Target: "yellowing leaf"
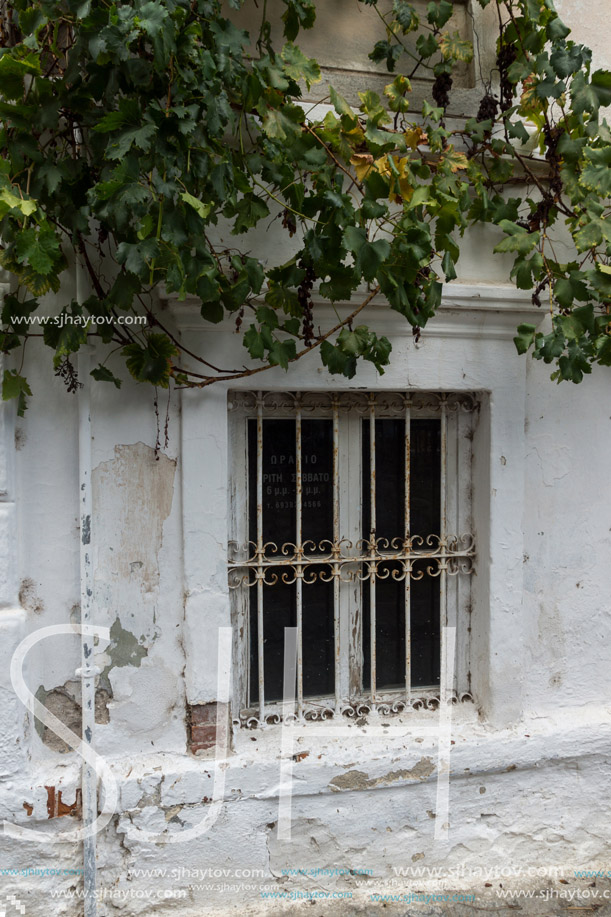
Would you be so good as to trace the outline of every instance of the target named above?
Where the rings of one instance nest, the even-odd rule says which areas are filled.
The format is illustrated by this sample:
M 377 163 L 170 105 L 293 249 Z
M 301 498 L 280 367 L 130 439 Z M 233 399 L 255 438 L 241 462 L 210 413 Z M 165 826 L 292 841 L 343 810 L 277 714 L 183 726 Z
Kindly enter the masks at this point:
M 414 150 L 421 144 L 424 144 L 428 142 L 428 134 L 418 126 L 404 132 L 404 137 L 408 147 Z
M 303 78 L 309 90 L 311 84 L 319 82 L 321 78 L 320 68 L 318 63 L 315 59 L 307 58 L 299 48 L 288 41 L 282 50 L 281 56 L 285 66 L 286 73 L 293 79 L 297 81 Z
M 368 153 L 364 154 L 358 153 L 354 153 L 349 162 L 354 166 L 358 181 L 361 182 L 369 175 L 372 170 L 374 164 L 374 160 L 372 155 Z
M 359 123 L 357 122 L 356 126 L 348 130 L 342 128 L 341 135 L 357 146 L 361 144 L 365 138 L 365 135 L 363 130 Z
M 441 162 L 449 165 L 452 172 L 455 173 L 460 170 L 468 169 L 468 161 L 465 154 L 456 152 L 454 148 L 450 146 Z
M 388 157 L 385 153 L 384 155 L 375 160 L 375 167 L 378 172 L 382 175 L 390 175 L 390 169 L 388 163 Z
M 537 79 L 532 73 L 523 82 L 523 90 L 520 101 L 520 111 L 523 113 L 537 113 L 541 111 L 543 106 L 543 101 L 536 95 Z
M 461 38 L 459 32 L 455 31 L 452 35 L 448 32 L 444 33 L 438 42 L 440 50 L 444 59 L 449 60 L 463 61 L 467 63 L 471 61 L 473 57 L 473 47 L 471 42 Z
M 389 200 L 398 203 L 411 199 L 413 193 L 412 178 L 408 168 L 409 164 L 409 157 L 402 158 L 391 156 L 387 154 L 376 161 L 376 169 L 384 176 L 391 179 L 389 195 Z
M 414 193 L 414 189 L 407 177 L 403 176 L 397 182 L 399 190 L 399 196 L 400 201 L 410 201 Z
M 407 92 L 411 91 L 411 84 L 408 78 L 403 75 L 398 75 L 393 82 L 385 86 L 384 93 L 388 100 L 390 109 L 395 112 L 403 112 L 407 111 L 409 107 L 409 103 L 405 96 Z

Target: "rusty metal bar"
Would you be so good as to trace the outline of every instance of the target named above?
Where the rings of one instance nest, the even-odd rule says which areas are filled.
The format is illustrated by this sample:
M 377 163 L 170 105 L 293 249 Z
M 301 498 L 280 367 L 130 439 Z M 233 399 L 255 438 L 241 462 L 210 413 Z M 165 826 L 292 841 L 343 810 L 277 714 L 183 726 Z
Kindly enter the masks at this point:
M 281 582 L 289 584 L 297 581 L 297 568 L 301 568 L 301 577 L 305 578 L 305 571 L 309 570 L 312 576 L 311 568 L 327 564 L 334 568 L 331 577 L 337 575 L 342 582 L 354 582 L 353 570 L 357 564 L 364 568 L 358 579 L 363 582 L 369 579 L 369 569 L 372 558 L 378 563 L 391 562 L 424 561 L 430 559 L 455 565 L 460 561 L 472 562 L 476 555 L 474 536 L 466 533 L 461 539 L 467 539 L 464 549 L 457 549 L 451 541 L 457 542 L 456 536 L 447 537 L 448 546 L 445 550 L 440 544 L 428 550 L 415 549 L 402 551 L 391 550 L 385 551 L 378 546 L 373 552 L 369 549 L 369 540 L 364 540 L 368 550 L 363 554 L 343 553 L 351 550 L 352 543 L 345 540 L 331 544 L 327 538 L 317 546 L 321 553 L 307 553 L 303 551 L 298 558 L 293 542 L 278 546 L 274 544 L 274 550 L 278 552 L 259 561 L 255 552 L 254 559 L 233 561 L 228 563 L 229 572 L 238 574 L 235 580 L 229 583 L 230 589 L 256 586 L 259 572 L 263 576 L 271 570 L 272 578 L 264 581 L 268 585 L 274 585 L 279 581 L 273 578 L 275 568 L 284 568 Z M 469 567 L 464 567 L 460 572 L 469 574 L 474 571 Z M 330 578 L 319 573 L 320 581 L 328 582 Z M 255 571 L 251 582 L 247 578 L 248 571 Z M 459 573 L 448 567 L 446 573 Z M 406 569 L 396 580 L 403 579 Z M 315 582 L 312 577 L 309 582 Z
M 296 553 L 297 557 L 296 572 L 296 611 L 297 633 L 297 692 L 298 714 L 301 715 L 303 708 L 303 628 L 302 624 L 303 604 L 303 568 L 301 564 L 303 556 L 302 509 L 302 416 L 300 399 L 298 394 L 296 400 L 296 507 Z
M 340 500 L 339 477 L 339 403 L 336 395 L 333 401 L 333 543 L 335 547 L 334 554 L 336 561 L 333 566 L 334 614 L 334 656 L 335 664 L 334 673 L 335 695 L 335 711 L 339 714 L 341 701 L 341 686 L 340 681 L 341 677 L 340 656 L 340 567 L 336 560 L 339 554 L 340 530 Z
M 376 441 L 375 423 L 376 419 L 375 410 L 376 402 L 375 395 L 370 395 L 369 412 L 370 478 L 370 531 L 369 544 L 370 564 L 369 569 L 370 577 L 369 581 L 370 595 L 370 665 L 371 695 L 372 701 L 375 701 L 376 693 L 376 568 L 375 562 L 376 552 Z
M 404 516 L 405 552 L 409 552 L 409 545 L 411 520 L 411 407 L 409 401 L 407 401 L 405 411 L 405 493 Z M 404 585 L 405 625 L 405 684 L 406 702 L 409 703 L 411 699 L 411 560 L 407 564 Z
M 264 547 L 263 542 L 263 394 L 259 391 L 257 402 L 257 546 L 256 554 L 258 564 L 257 571 L 257 582 L 258 662 L 259 710 L 259 719 L 264 723 L 265 709 L 264 670 L 264 616 L 263 611 L 264 607 L 263 584 L 264 573 L 263 564 Z

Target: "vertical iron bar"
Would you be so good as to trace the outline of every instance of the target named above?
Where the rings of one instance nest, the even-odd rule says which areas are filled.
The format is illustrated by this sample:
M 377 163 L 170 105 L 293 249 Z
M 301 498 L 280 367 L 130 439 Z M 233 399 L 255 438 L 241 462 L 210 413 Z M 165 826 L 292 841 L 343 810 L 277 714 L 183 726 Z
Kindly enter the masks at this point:
M 259 719 L 263 724 L 265 713 L 264 674 L 263 593 L 263 578 L 264 574 L 263 559 L 264 548 L 263 542 L 263 396 L 259 391 L 257 401 L 257 562 L 257 579 L 258 663 L 259 700 Z
M 303 557 L 302 532 L 302 416 L 300 398 L 298 394 L 297 399 L 296 424 L 296 551 L 297 555 L 296 572 L 296 607 L 297 629 L 297 687 L 298 715 L 301 716 L 303 708 L 303 641 L 302 618 L 303 590 L 303 568 L 301 564 Z
M 405 535 L 405 545 L 404 554 L 408 555 L 409 559 L 404 561 L 406 570 L 404 599 L 405 607 L 405 683 L 406 701 L 409 705 L 411 698 L 411 562 L 411 547 L 410 540 L 411 516 L 410 511 L 411 493 L 411 405 L 408 399 L 405 409 L 405 502 L 404 513 Z
M 90 362 L 90 348 L 87 344 L 78 355 L 79 373 L 84 382 L 78 395 L 80 499 L 81 505 L 80 528 L 80 545 L 81 628 L 91 627 L 94 598 L 93 558 L 91 536 L 93 512 L 92 505 L 92 440 L 89 374 Z M 84 898 L 84 917 L 97 917 L 97 873 L 96 860 L 97 836 L 92 827 L 95 823 L 98 811 L 98 775 L 88 759 L 84 758 L 82 770 L 82 791 L 83 827 L 88 831 L 83 840 Z M 82 731 L 83 741 L 87 751 L 93 750 L 95 742 L 95 679 L 100 670 L 94 666 L 94 648 L 93 637 L 81 631 L 81 661 Z M 77 267 L 77 284 L 79 284 L 80 272 Z
M 338 397 L 336 394 L 333 399 L 333 553 L 335 558 L 339 558 L 340 524 L 339 512 L 340 508 L 339 479 L 339 404 Z M 340 567 L 336 560 L 333 567 L 334 613 L 334 654 L 335 666 L 334 670 L 335 688 L 335 713 L 339 715 L 341 699 L 340 668 Z
M 369 572 L 370 604 L 370 662 L 371 698 L 375 703 L 376 693 L 376 569 L 375 565 L 376 545 L 376 467 L 375 400 L 375 395 L 371 394 L 370 398 L 369 419 L 370 453 L 370 538 L 369 551 L 370 555 Z
M 447 575 L 446 571 L 447 565 L 447 499 L 447 410 L 446 395 L 441 395 L 440 440 L 441 460 L 440 501 L 440 556 L 439 560 L 440 568 L 440 665 L 447 666 L 447 647 L 446 642 L 447 620 Z

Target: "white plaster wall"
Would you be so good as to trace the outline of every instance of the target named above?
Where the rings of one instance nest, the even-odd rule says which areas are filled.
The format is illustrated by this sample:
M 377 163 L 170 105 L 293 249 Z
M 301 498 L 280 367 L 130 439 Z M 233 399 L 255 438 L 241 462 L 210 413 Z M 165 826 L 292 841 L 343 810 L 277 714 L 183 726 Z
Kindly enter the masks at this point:
M 611 418 L 605 393 L 611 381 L 611 371 L 603 370 L 597 379 L 587 378 L 582 386 L 567 386 L 561 392 L 548 380 L 548 367 L 530 362 L 529 371 L 526 452 L 526 511 L 524 519 L 524 571 L 527 636 L 525 643 L 530 657 L 529 677 L 525 684 L 525 706 L 539 715 L 554 707 L 585 706 L 599 702 L 607 706 L 611 700 L 611 669 L 609 651 L 611 632 L 611 597 L 609 563 L 611 552 L 611 505 L 605 457 L 611 445 Z
M 527 368 L 526 506 L 530 509 L 525 515 L 525 602 L 528 626 L 526 645 L 532 659 L 525 694 L 525 707 L 537 715 L 555 706 L 581 708 L 597 702 L 607 707 L 611 698 L 611 668 L 608 650 L 611 604 L 609 561 L 611 554 L 611 504 L 604 459 L 611 444 L 611 413 L 604 407 L 611 376 L 611 370 L 605 369 L 579 386 L 550 384 L 548 366 L 528 359 Z M 602 26 L 610 12 L 606 0 L 558 0 L 557 10 L 572 30 L 571 39 L 587 44 L 593 51 L 593 69 L 611 66 L 611 46 L 607 29 Z
M 608 67 L 611 56 L 611 50 L 608 32 L 604 25 L 608 19 L 609 9 L 606 0 L 556 0 L 556 8 L 564 22 L 572 29 L 571 39 L 577 42 L 584 43 L 593 50 L 593 68 Z

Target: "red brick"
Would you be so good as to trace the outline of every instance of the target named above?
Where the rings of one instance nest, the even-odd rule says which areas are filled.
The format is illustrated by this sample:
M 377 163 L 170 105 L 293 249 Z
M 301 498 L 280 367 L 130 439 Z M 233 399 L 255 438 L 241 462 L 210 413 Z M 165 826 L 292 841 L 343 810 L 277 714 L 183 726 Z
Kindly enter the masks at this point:
M 189 736 L 189 748 L 194 753 L 198 751 L 214 747 L 216 740 L 216 729 L 217 715 L 223 718 L 227 714 L 226 705 L 214 703 L 209 704 L 189 705 L 188 710 Z
M 213 745 L 216 739 L 216 726 L 209 725 L 203 726 L 191 726 L 191 744 L 206 744 L 206 747 Z
M 191 705 L 189 709 L 190 719 L 191 725 L 216 724 L 218 703 L 210 703 L 208 704 Z

